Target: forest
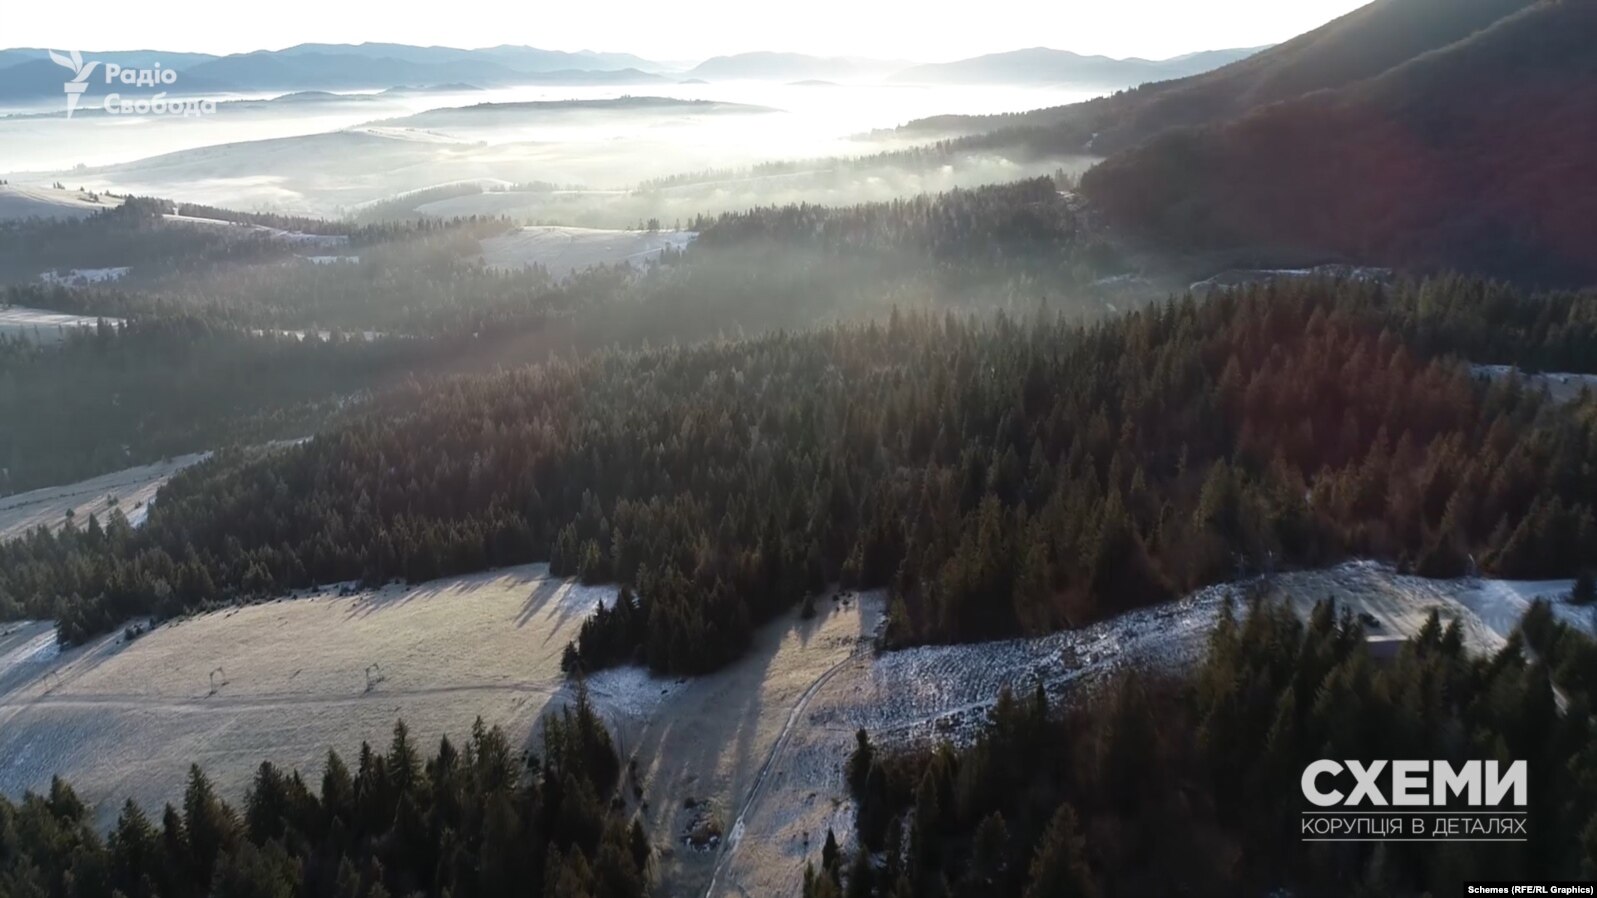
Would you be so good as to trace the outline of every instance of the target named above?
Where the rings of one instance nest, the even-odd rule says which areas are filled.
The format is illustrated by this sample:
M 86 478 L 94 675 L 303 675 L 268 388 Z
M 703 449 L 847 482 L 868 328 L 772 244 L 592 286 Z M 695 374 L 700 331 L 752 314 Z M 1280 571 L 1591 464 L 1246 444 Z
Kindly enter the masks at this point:
M 850 862 L 835 853 L 807 877 L 806 896 L 1008 896 L 1074 898 L 1168 894 L 1223 896 L 1288 892 L 1308 898 L 1380 898 L 1456 894 L 1462 880 L 1590 879 L 1597 871 L 1597 758 L 1590 752 L 1593 642 L 1553 620 L 1546 604 L 1536 605 L 1520 633 L 1491 658 L 1467 655 L 1457 621 L 1444 626 L 1435 614 L 1391 662 L 1374 662 L 1365 647 L 1363 625 L 1328 597 L 1305 623 L 1272 595 L 1268 580 L 1259 580 L 1222 616 L 1201 666 L 1181 676 L 1129 675 L 1060 709 L 1042 695 L 1002 695 L 978 741 L 966 749 L 888 750 L 861 731 L 845 769 L 856 799 L 860 850 Z M 1306 843 L 1299 839 L 1298 814 L 1308 808 L 1297 786 L 1305 764 L 1321 758 L 1526 759 L 1531 806 L 1525 843 Z M 1565 646 L 1556 661 L 1531 649 L 1532 644 Z M 1557 685 L 1569 703 L 1560 710 L 1552 688 Z
M 556 573 L 629 586 L 626 598 L 589 621 L 566 659 L 573 670 L 641 660 L 659 672 L 711 671 L 741 654 L 753 627 L 833 582 L 888 589 L 890 645 L 981 639 L 1074 627 L 1246 572 L 1360 557 L 1385 558 L 1425 575 L 1454 576 L 1475 568 L 1511 577 L 1572 576 L 1597 552 L 1592 506 L 1597 409 L 1588 399 L 1560 406 L 1512 378 L 1487 384 L 1451 352 L 1464 346 L 1484 361 L 1540 363 L 1574 358 L 1592 341 L 1590 298 L 1544 299 L 1461 278 L 1390 287 L 1353 281 L 1280 284 L 1164 304 L 1092 325 L 1035 312 L 1022 318 L 896 313 L 883 322 L 662 349 L 614 350 L 486 375 L 410 380 L 375 396 L 311 442 L 267 454 L 227 451 L 173 479 L 138 531 L 113 518 L 0 546 L 0 607 L 9 616 L 56 617 L 69 643 L 142 615 L 165 617 L 212 604 L 338 581 L 420 580 L 545 559 Z M 1481 329 L 1483 302 L 1501 326 Z
M 545 718 L 540 752 L 522 757 L 502 732 L 479 722 L 460 746 L 444 736 L 431 754 L 414 742 L 403 721 L 396 724 L 386 753 L 362 743 L 354 768 L 335 751 L 328 753 L 319 785 L 308 784 L 300 774 L 263 761 L 239 811 L 224 802 L 199 766 L 193 766 L 181 806 L 167 805 L 158 818 L 129 800 L 106 836 L 68 783 L 56 778 L 46 794 L 28 794 L 16 803 L 0 795 L 0 893 L 12 898 L 484 898 L 531 895 L 547 898 L 639 898 L 646 894 L 652 848 L 638 821 L 629 824 L 608 802 L 620 778 L 620 766 L 609 733 L 580 693 L 576 704 Z
M 257 334 L 217 325 L 201 317 L 175 315 L 135 320 L 119 328 L 105 324 L 73 334 L 60 346 L 0 338 L 0 420 L 23 423 L 0 428 L 0 493 L 25 491 L 219 445 L 308 437 L 341 405 L 369 390 L 387 387 L 427 361 L 426 347 L 414 341 L 369 341 L 356 338 L 302 339 L 295 335 Z
M 70 241 L 73 266 L 125 264 L 150 257 L 118 282 L 82 287 L 23 285 L 0 290 L 0 303 L 127 320 L 128 326 L 68 335 L 63 345 L 48 348 L 0 337 L 0 419 L 31 422 L 30 427 L 0 430 L 0 494 L 65 482 L 170 455 L 311 433 L 354 398 L 405 379 L 517 366 L 611 347 L 683 342 L 884 315 L 892 307 L 1033 308 L 1048 299 L 1060 310 L 1092 315 L 1093 304 L 1060 300 L 1111 256 L 1085 238 L 1047 179 L 843 209 L 776 207 L 700 222 L 707 232 L 699 244 L 642 271 L 603 266 L 558 282 L 537 265 L 519 271 L 494 271 L 477 261 L 481 240 L 505 230 L 504 222 L 471 219 L 363 226 L 353 232 L 343 260 L 319 265 L 290 254 L 281 242 L 239 229 L 161 223 L 155 201 L 140 201 L 82 223 L 18 226 L 18 231 L 51 246 Z M 16 248 L 17 266 L 36 279 L 39 258 L 25 241 Z M 314 222 L 235 214 L 245 222 L 308 229 Z M 214 218 L 226 210 L 182 208 Z M 13 246 L 0 242 L 0 261 Z

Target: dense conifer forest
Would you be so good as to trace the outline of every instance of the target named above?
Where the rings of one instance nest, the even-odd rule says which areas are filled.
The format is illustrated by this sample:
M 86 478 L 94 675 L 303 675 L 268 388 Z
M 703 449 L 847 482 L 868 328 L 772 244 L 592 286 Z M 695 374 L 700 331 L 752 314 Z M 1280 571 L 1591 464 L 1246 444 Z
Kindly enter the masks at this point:
M 254 334 L 189 315 L 135 320 L 120 328 L 105 324 L 73 334 L 60 345 L 0 339 L 0 419 L 9 423 L 0 429 L 0 492 L 15 492 L 72 481 L 104 472 L 232 442 L 253 443 L 310 435 L 338 406 L 369 390 L 388 386 L 426 362 L 429 347 L 415 341 L 369 341 L 359 338 L 301 339 L 297 335 Z
M 351 398 L 406 378 L 518 365 L 610 347 L 689 341 L 885 315 L 891 306 L 1032 309 L 1046 302 L 1073 314 L 1092 314 L 1092 304 L 1057 300 L 1067 286 L 1094 275 L 1110 254 L 1078 233 L 1078 223 L 1046 179 L 852 208 L 776 207 L 694 223 L 706 230 L 699 244 L 641 271 L 604 266 L 558 282 L 540 267 L 498 272 L 476 260 L 483 240 L 506 230 L 503 222 L 468 219 L 365 226 L 353 229 L 350 247 L 315 250 L 351 254 L 321 265 L 293 255 L 287 245 L 243 228 L 174 224 L 159 218 L 171 205 L 143 199 L 83 222 L 14 225 L 21 242 L 0 245 L 0 270 L 9 263 L 33 280 L 49 254 L 70 245 L 71 265 L 134 265 L 119 281 L 87 286 L 14 285 L 0 292 L 0 304 L 127 319 L 127 328 L 67 335 L 63 346 L 0 339 L 0 419 L 31 422 L 29 427 L 0 430 L 0 494 L 65 482 L 174 454 L 312 432 Z M 326 231 L 326 223 L 232 214 L 246 223 Z M 180 211 L 217 218 L 226 210 L 184 208 Z
M 651 850 L 644 829 L 609 808 L 621 768 L 609 735 L 583 695 L 575 705 L 545 719 L 541 751 L 524 759 L 499 729 L 477 725 L 463 745 L 444 738 L 429 756 L 400 721 L 386 753 L 363 744 L 353 767 L 335 751 L 327 756 L 319 786 L 263 761 L 240 811 L 226 805 L 198 765 L 193 767 L 181 806 L 167 805 L 158 818 L 129 800 L 106 836 L 68 783 L 56 778 L 46 795 L 29 794 L 17 803 L 0 795 L 0 894 L 15 898 L 365 898 L 540 896 L 544 898 L 638 898 L 646 894 Z
M 1189 675 L 1130 675 L 1066 708 L 1050 708 L 1046 697 L 1003 694 L 980 738 L 970 748 L 896 752 L 875 745 L 863 730 L 846 769 L 856 799 L 860 850 L 849 860 L 836 851 L 809 872 L 805 896 L 1008 896 L 1074 898 L 1168 894 L 1215 896 L 1288 892 L 1308 898 L 1448 895 L 1466 880 L 1588 879 L 1597 874 L 1597 761 L 1590 749 L 1593 642 L 1553 620 L 1546 604 L 1536 606 L 1520 634 L 1492 658 L 1469 657 L 1457 622 L 1444 627 L 1434 614 L 1393 662 L 1374 662 L 1365 648 L 1363 624 L 1323 601 L 1306 624 L 1270 594 L 1267 582 L 1256 586 L 1247 608 L 1229 607 L 1211 640 L 1207 661 Z M 1299 840 L 1300 774 L 1316 758 L 1522 759 L 1528 761 L 1531 809 L 1525 843 L 1306 843 Z M 1568 705 L 1561 709 L 1552 688 L 1556 682 Z
M 630 585 L 627 599 L 591 620 L 567 659 L 573 669 L 642 660 L 658 671 L 703 672 L 738 657 L 755 625 L 832 582 L 890 590 L 890 644 L 979 639 L 1076 626 L 1243 572 L 1362 556 L 1390 559 L 1426 575 L 1451 576 L 1476 568 L 1516 577 L 1571 575 L 1597 552 L 1592 458 L 1597 424 L 1590 401 L 1559 406 L 1511 378 L 1489 385 L 1449 353 L 1461 345 L 1488 361 L 1540 363 L 1590 358 L 1590 299 L 1528 297 L 1473 281 L 1451 280 L 1392 288 L 1355 282 L 1279 285 L 1169 303 L 1090 326 L 1048 316 L 977 318 L 902 313 L 884 322 L 678 348 L 605 352 L 492 375 L 413 381 L 380 395 L 310 443 L 265 455 L 227 451 L 174 479 L 137 532 L 114 520 L 0 546 L 0 604 L 10 615 L 56 616 L 69 643 L 144 613 L 166 617 L 207 603 L 338 581 L 420 580 L 547 558 L 555 573 Z M 1482 328 L 1484 303 L 1499 326 Z

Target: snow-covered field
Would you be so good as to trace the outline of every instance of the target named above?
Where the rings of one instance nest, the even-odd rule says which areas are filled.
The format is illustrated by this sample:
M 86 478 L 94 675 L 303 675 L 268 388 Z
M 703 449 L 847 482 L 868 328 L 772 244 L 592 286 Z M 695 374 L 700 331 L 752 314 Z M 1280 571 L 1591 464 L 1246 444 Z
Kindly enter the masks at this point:
M 328 748 L 352 753 L 362 739 L 385 744 L 395 718 L 404 718 L 424 745 L 444 734 L 464 734 L 477 716 L 505 727 L 513 740 L 528 740 L 541 713 L 572 694 L 559 669 L 560 652 L 598 602 L 613 600 L 614 590 L 550 578 L 541 564 L 415 586 L 294 598 L 211 613 L 164 626 L 128 645 L 117 636 L 61 653 L 48 623 L 0 624 L 0 792 L 44 787 L 53 773 L 66 773 L 105 822 L 128 795 L 152 806 L 179 797 L 189 761 L 199 761 L 229 799 L 238 801 L 262 758 L 317 776 Z M 841 593 L 821 602 L 813 620 L 792 612 L 760 629 L 747 656 L 716 674 L 694 679 L 658 678 L 637 667 L 597 672 L 586 682 L 596 707 L 615 732 L 623 758 L 636 762 L 643 795 L 628 806 L 641 813 L 658 851 L 659 895 L 795 895 L 807 860 L 817 860 L 828 827 L 847 843 L 853 815 L 842 772 L 859 727 L 888 746 L 966 741 L 977 732 L 1002 687 L 1026 696 L 1040 683 L 1055 701 L 1066 701 L 1128 667 L 1178 668 L 1199 659 L 1231 584 L 1077 630 L 1040 638 L 876 653 L 872 644 L 882 619 L 882 596 Z M 1472 650 L 1497 649 L 1536 596 L 1561 600 L 1569 581 L 1423 580 L 1374 563 L 1355 562 L 1328 569 L 1276 575 L 1267 592 L 1303 612 L 1326 595 L 1375 621 L 1371 636 L 1411 635 L 1432 608 L 1462 623 Z M 1559 617 L 1592 632 L 1589 612 L 1558 604 Z
M 1507 365 L 1472 365 L 1472 371 L 1476 376 L 1490 380 L 1504 379 L 1517 374 L 1527 389 L 1546 391 L 1554 402 L 1563 403 L 1577 400 L 1587 389 L 1597 393 L 1597 374 L 1549 372 L 1528 373 Z
M 98 515 L 103 523 L 118 508 L 135 527 L 144 520 L 150 503 L 158 491 L 175 473 L 207 457 L 209 453 L 194 453 L 147 465 L 130 468 L 71 484 L 44 488 L 0 498 L 0 541 L 16 538 L 41 526 L 56 531 L 67 525 L 67 511 L 73 511 L 73 520 L 80 526 L 86 525 L 91 514 Z
M 65 339 L 66 334 L 75 329 L 93 327 L 102 319 L 17 306 L 0 306 L 0 336 L 18 339 L 35 340 L 42 343 L 53 343 Z M 110 324 L 121 325 L 120 319 L 105 319 Z
M 511 269 L 542 264 L 556 279 L 601 264 L 611 265 L 623 262 L 636 265 L 661 254 L 666 249 L 680 250 L 692 242 L 697 234 L 686 231 L 632 231 L 543 226 L 520 228 L 509 233 L 482 241 L 483 261 L 491 267 Z
M 34 187 L 11 184 L 0 185 L 0 221 L 12 221 L 36 218 L 83 218 L 120 205 L 121 199 L 104 196 L 92 200 L 87 193 L 43 187 Z
M 66 774 L 103 822 L 109 822 L 128 796 L 151 808 L 180 797 L 189 762 L 201 763 L 229 801 L 240 801 L 253 772 L 263 758 L 318 776 L 329 747 L 351 758 L 362 739 L 386 747 L 395 720 L 403 718 L 428 750 L 442 734 L 465 738 L 477 716 L 522 738 L 563 684 L 558 667 L 561 650 L 598 601 L 614 592 L 547 577 L 546 566 L 534 565 L 413 587 L 394 586 L 354 595 L 295 598 L 211 613 L 163 626 L 129 644 L 116 635 L 52 656 L 47 625 L 29 624 L 0 645 L 0 793 L 47 788 L 51 774 Z
M 1591 635 L 1597 635 L 1597 618 L 1590 609 L 1573 606 L 1566 602 L 1573 580 L 1517 581 L 1482 578 L 1435 580 L 1399 574 L 1386 565 L 1364 561 L 1347 563 L 1328 569 L 1279 574 L 1274 581 L 1274 593 L 1290 598 L 1296 610 L 1306 616 L 1317 601 L 1331 595 L 1356 614 L 1369 614 L 1380 626 L 1367 628 L 1372 636 L 1387 635 L 1410 637 L 1419 632 L 1432 608 L 1438 611 L 1444 625 L 1455 619 L 1459 620 L 1468 648 L 1482 654 L 1498 651 L 1536 598 L 1549 600 L 1558 619 Z

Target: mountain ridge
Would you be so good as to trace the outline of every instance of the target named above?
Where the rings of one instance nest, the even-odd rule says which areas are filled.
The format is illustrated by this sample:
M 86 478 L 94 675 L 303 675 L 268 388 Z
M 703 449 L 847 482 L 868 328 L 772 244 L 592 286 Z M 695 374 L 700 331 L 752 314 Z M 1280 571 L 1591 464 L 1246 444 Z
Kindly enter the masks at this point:
M 1453 269 L 1559 284 L 1586 283 L 1597 277 L 1597 116 L 1597 57 L 1589 52 L 1589 36 L 1597 33 L 1597 4 L 1542 0 L 1448 47 L 1420 54 L 1374 78 L 1268 105 L 1228 122 L 1174 129 L 1107 160 L 1085 176 L 1080 189 L 1109 222 L 1167 247 L 1269 258 L 1269 253 L 1324 253 L 1357 262 L 1426 270 Z

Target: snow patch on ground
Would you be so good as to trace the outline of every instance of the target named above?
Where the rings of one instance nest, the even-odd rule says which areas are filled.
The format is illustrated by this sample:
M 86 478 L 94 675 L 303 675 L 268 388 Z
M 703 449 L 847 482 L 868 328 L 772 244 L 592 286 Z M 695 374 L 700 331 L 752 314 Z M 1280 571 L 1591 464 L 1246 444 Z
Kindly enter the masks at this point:
M 141 525 L 158 490 L 177 472 L 208 457 L 209 452 L 190 454 L 152 464 L 130 468 L 66 485 L 43 488 L 0 498 L 0 542 L 17 538 L 41 526 L 55 532 L 68 524 L 67 511 L 73 512 L 71 521 L 78 526 L 87 526 L 90 515 L 97 515 L 103 525 L 118 508 L 133 526 Z
M 541 264 L 553 277 L 560 278 L 597 265 L 640 264 L 668 250 L 680 250 L 691 244 L 698 234 L 687 231 L 639 231 L 540 226 L 519 228 L 508 233 L 482 240 L 482 260 L 491 268 L 514 269 Z
M 132 268 L 125 266 L 104 268 L 70 269 L 64 272 L 57 270 L 40 273 L 39 280 L 47 285 L 58 286 L 79 287 L 118 280 L 125 276 Z
M 813 725 L 852 733 L 862 727 L 890 742 L 967 741 L 980 729 L 1000 692 L 1005 688 L 1026 696 L 1040 684 L 1055 700 L 1086 682 L 1101 680 L 1131 665 L 1178 668 L 1198 661 L 1227 594 L 1236 591 L 1228 586 L 1212 587 L 1172 603 L 1139 610 L 1077 630 L 1062 631 L 1045 637 L 985 643 L 921 647 L 879 655 L 833 683 L 808 721 Z
M 45 621 L 23 621 L 0 624 L 0 693 L 8 690 L 12 685 L 33 673 L 41 666 L 53 662 L 60 654 L 54 622 Z
M 1517 375 L 1527 389 L 1545 391 L 1555 403 L 1564 403 L 1576 400 L 1587 390 L 1597 393 L 1597 374 L 1554 372 L 1529 373 L 1510 365 L 1471 365 L 1474 376 L 1488 380 L 1503 380 Z
M 1591 635 L 1597 635 L 1589 609 L 1568 605 L 1567 598 L 1574 582 L 1570 580 L 1521 581 L 1481 578 L 1434 580 L 1398 573 L 1388 565 L 1358 560 L 1327 569 L 1278 574 L 1272 581 L 1272 594 L 1284 596 L 1300 614 L 1307 616 L 1316 602 L 1329 596 L 1356 615 L 1368 615 L 1376 624 L 1368 628 L 1371 635 L 1411 637 L 1418 633 L 1433 609 L 1445 625 L 1457 619 L 1464 634 L 1466 646 L 1476 653 L 1489 654 L 1500 649 L 1536 598 L 1549 601 L 1559 619 Z
M 37 341 L 43 343 L 54 343 L 65 339 L 68 333 L 78 329 L 95 327 L 101 319 L 109 324 L 120 326 L 121 319 L 109 318 L 103 319 L 18 306 L 0 306 L 0 336 Z
M 1313 279 L 1323 278 L 1362 281 L 1389 281 L 1393 274 L 1391 269 L 1340 264 L 1328 264 L 1307 268 L 1285 269 L 1230 269 L 1191 284 L 1188 291 L 1201 296 L 1219 290 L 1223 290 L 1255 283 L 1261 283 L 1278 280 Z
M 640 719 L 651 716 L 674 694 L 689 684 L 689 680 L 681 678 L 656 677 L 644 667 L 628 666 L 600 671 L 587 676 L 586 683 L 592 701 L 609 713 Z

